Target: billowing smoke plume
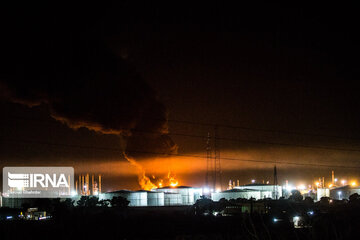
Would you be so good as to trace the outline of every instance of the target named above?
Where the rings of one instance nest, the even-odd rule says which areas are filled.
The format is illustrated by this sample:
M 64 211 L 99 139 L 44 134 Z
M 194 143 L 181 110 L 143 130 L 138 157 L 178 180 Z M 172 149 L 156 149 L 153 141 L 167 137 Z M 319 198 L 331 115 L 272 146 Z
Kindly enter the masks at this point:
M 17 30 L 3 35 L 7 38 L 2 50 L 2 68 L 0 74 L 0 93 L 2 98 L 29 106 L 46 105 L 52 117 L 75 129 L 83 127 L 104 134 L 115 134 L 127 139 L 133 150 L 127 154 L 131 155 L 142 152 L 157 153 L 174 153 L 177 149 L 176 145 L 168 135 L 167 112 L 165 107 L 158 99 L 154 91 L 126 61 L 115 55 L 107 43 L 108 37 L 101 31 L 101 27 L 83 26 L 78 22 L 61 22 L 65 19 L 47 22 L 43 18 L 40 25 L 35 22 L 30 23 L 22 22 Z

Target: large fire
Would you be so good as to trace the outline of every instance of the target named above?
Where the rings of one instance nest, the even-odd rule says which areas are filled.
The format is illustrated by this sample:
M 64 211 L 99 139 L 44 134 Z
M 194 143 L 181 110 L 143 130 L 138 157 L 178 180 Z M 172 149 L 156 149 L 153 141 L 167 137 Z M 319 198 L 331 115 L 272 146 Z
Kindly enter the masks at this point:
M 167 178 L 169 182 L 169 186 L 174 187 L 178 186 L 178 181 L 175 177 L 175 176 L 172 175 L 170 171 L 169 170 L 167 177 Z
M 152 181 L 146 174 L 145 170 L 142 165 L 137 162 L 133 159 L 129 158 L 124 152 L 124 156 L 131 165 L 135 166 L 138 172 L 138 180 L 140 187 L 144 190 L 150 190 L 167 186 L 174 187 L 178 186 L 179 183 L 174 174 L 172 174 L 170 170 L 169 170 L 167 175 L 165 179 L 158 179 L 153 175 L 152 174 L 153 183 Z

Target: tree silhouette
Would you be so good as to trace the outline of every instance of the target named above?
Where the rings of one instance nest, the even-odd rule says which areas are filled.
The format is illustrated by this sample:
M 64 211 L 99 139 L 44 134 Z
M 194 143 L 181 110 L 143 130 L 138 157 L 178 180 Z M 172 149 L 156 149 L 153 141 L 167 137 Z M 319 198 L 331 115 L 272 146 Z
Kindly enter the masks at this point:
M 112 207 L 119 208 L 123 208 L 127 207 L 130 202 L 125 198 L 120 196 L 114 196 L 111 200 L 110 202 Z
M 289 200 L 291 200 L 297 202 L 301 202 L 303 200 L 303 196 L 301 195 L 300 191 L 296 190 L 292 190 L 291 193 L 291 197 L 290 195 Z
M 353 204 L 355 203 L 359 204 L 360 202 L 360 195 L 357 193 L 353 193 L 355 194 L 350 195 L 349 199 L 349 203 Z
M 87 196 L 83 196 L 77 201 L 77 205 L 80 207 L 96 207 L 99 203 L 98 197 L 91 197 Z

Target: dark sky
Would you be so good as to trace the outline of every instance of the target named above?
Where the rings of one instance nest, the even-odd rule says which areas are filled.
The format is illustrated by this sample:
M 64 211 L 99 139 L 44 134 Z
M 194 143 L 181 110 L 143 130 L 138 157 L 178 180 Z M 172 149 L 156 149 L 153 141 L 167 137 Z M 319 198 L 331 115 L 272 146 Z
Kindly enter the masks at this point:
M 272 5 L 255 7 L 212 5 L 155 6 L 149 3 L 134 6 L 126 1 L 110 6 L 26 6 L 9 9 L 2 22 L 2 45 L 1 94 L 0 109 L 1 113 L 0 158 L 1 166 L 18 165 L 73 165 L 77 173 L 84 172 L 103 173 L 106 189 L 125 188 L 137 188 L 136 170 L 121 156 L 124 149 L 142 164 L 150 175 L 163 176 L 170 170 L 179 178 L 181 184 L 200 186 L 204 183 L 206 160 L 197 156 L 205 156 L 205 137 L 208 132 L 214 135 L 214 124 L 218 125 L 223 169 L 223 187 L 231 179 L 240 179 L 243 184 L 254 178 L 260 181 L 271 179 L 274 162 L 278 164 L 279 180 L 309 183 L 321 176 L 329 177 L 333 168 L 339 177 L 356 178 L 358 169 L 345 167 L 360 167 L 359 67 L 358 15 L 353 7 L 336 6 L 327 9 L 287 8 Z M 262 161 L 258 162 L 240 161 L 240 159 Z M 282 163 L 306 164 L 301 166 Z

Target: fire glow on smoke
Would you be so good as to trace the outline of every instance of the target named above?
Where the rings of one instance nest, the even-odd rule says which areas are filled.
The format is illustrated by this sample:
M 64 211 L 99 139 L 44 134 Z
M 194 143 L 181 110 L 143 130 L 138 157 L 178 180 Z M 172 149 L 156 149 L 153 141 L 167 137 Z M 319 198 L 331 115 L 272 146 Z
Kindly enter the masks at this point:
M 133 159 L 128 157 L 124 152 L 124 156 L 129 163 L 135 167 L 136 167 L 138 174 L 138 182 L 140 186 L 143 190 L 150 190 L 167 186 L 174 187 L 178 186 L 179 183 L 174 174 L 172 174 L 169 170 L 167 175 L 164 179 L 160 178 L 156 178 L 153 174 L 151 180 L 147 175 L 146 177 L 146 172 L 143 166 Z

